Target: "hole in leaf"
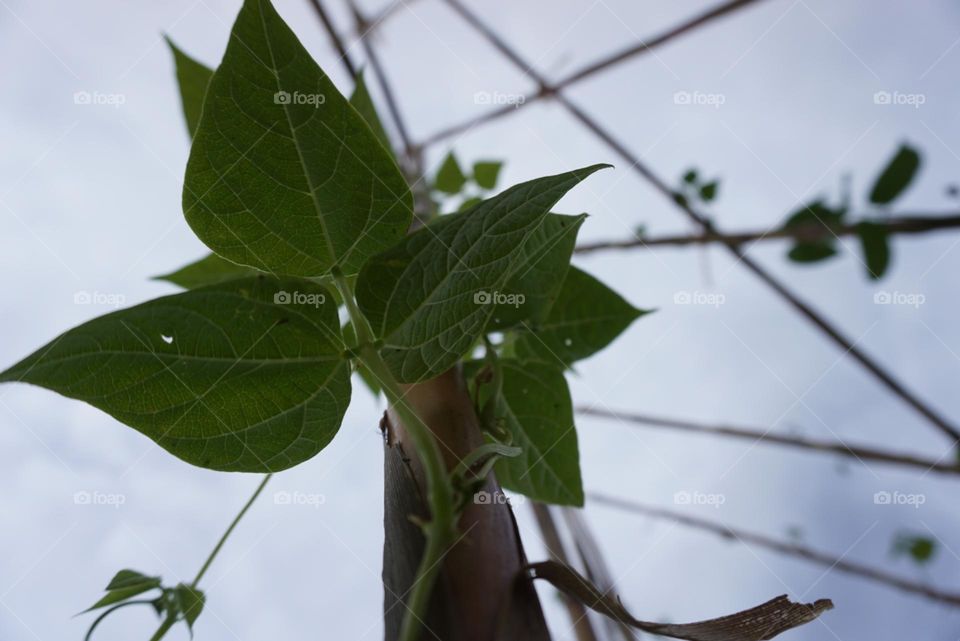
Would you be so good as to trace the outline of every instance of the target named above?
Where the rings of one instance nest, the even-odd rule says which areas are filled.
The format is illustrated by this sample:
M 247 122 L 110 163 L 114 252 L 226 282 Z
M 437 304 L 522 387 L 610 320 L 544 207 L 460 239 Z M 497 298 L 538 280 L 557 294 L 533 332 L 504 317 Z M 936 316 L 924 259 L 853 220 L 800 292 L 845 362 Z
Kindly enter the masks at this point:
M 161 338 L 167 345 L 172 344 L 174 340 L 173 336 L 169 336 L 162 334 L 161 333 Z

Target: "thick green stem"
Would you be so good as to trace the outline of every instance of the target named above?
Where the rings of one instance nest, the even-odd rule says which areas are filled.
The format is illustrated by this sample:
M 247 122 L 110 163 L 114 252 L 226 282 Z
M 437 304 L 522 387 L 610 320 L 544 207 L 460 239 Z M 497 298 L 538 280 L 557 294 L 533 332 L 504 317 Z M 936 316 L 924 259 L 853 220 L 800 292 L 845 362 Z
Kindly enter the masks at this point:
M 160 641 L 176 622 L 176 617 L 167 616 L 163 621 L 160 626 L 151 638 L 150 641 Z
M 397 413 L 421 461 L 425 475 L 430 521 L 422 526 L 426 544 L 407 604 L 407 609 L 401 629 L 400 641 L 417 641 L 426 613 L 433 587 L 442 565 L 443 557 L 454 540 L 456 520 L 454 489 L 438 442 L 428 427 L 404 399 L 404 392 L 373 344 L 374 335 L 366 319 L 356 304 L 353 291 L 342 272 L 335 270 L 333 274 L 336 285 L 344 300 L 359 342 L 359 358 L 381 385 L 393 410 Z

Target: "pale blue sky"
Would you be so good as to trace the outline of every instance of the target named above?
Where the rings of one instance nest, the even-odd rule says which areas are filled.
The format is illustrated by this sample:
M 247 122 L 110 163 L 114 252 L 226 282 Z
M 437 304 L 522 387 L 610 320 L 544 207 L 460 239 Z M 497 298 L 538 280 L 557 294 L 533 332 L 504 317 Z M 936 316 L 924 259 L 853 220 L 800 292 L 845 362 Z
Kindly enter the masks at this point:
M 722 179 L 719 198 L 709 212 L 723 229 L 773 226 L 801 201 L 838 192 L 843 174 L 852 174 L 854 202 L 863 204 L 871 179 L 901 140 L 924 150 L 924 170 L 896 209 L 947 211 L 944 185 L 960 178 L 957 66 L 960 62 L 960 7 L 948 0 L 905 2 L 765 0 L 753 7 L 575 87 L 569 95 L 619 135 L 671 184 L 691 164 Z M 0 303 L 4 334 L 0 363 L 11 363 L 67 328 L 112 309 L 108 304 L 74 304 L 77 291 L 134 304 L 173 290 L 149 279 L 204 253 L 182 218 L 179 192 L 188 146 L 163 32 L 209 65 L 220 58 L 240 0 L 173 0 L 157 3 L 0 0 L 0 254 L 7 277 Z M 949 454 L 951 443 L 878 385 L 721 250 L 676 249 L 591 256 L 576 263 L 613 285 L 637 306 L 659 308 L 569 378 L 577 404 L 719 422 L 727 421 L 938 456 Z M 90 618 L 70 618 L 95 600 L 114 571 L 129 566 L 176 581 L 189 579 L 258 479 L 191 468 L 97 410 L 29 386 L 9 385 L 0 393 L 0 640 L 81 639 Z M 585 487 L 693 513 L 781 538 L 796 524 L 810 546 L 959 591 L 960 520 L 953 501 L 954 480 L 742 443 L 640 430 L 597 419 L 582 419 L 579 429 Z M 329 638 L 380 638 L 381 444 L 376 422 L 381 409 L 359 385 L 341 431 L 330 447 L 305 465 L 278 475 L 207 576 L 208 607 L 196 628 L 198 641 Z M 594 506 L 587 509 L 625 601 L 643 619 L 695 620 L 747 607 L 784 592 L 803 599 L 833 597 L 837 608 L 788 639 L 958 639 L 960 618 L 955 611 L 844 575 L 695 532 Z M 960 337 L 955 320 L 959 236 L 949 233 L 895 241 L 891 274 L 879 284 L 868 284 L 855 244 L 827 265 L 804 269 L 787 263 L 779 242 L 751 248 L 749 252 L 942 413 L 960 421 Z M 617 170 L 599 173 L 563 201 L 560 211 L 591 213 L 580 239 L 622 238 L 641 222 L 653 233 L 692 231 L 679 213 L 556 105 L 542 103 L 432 149 L 428 163 L 434 169 L 451 144 L 463 159 L 505 158 L 502 185 L 595 162 L 613 162 Z M 523 94 L 533 87 L 438 0 L 418 0 L 401 9 L 374 37 L 416 139 L 483 110 L 475 93 Z M 469 3 L 552 78 L 714 5 L 710 2 L 489 0 Z M 276 0 L 277 8 L 342 89 L 351 87 L 306 0 Z M 889 555 L 891 537 L 904 529 L 939 540 L 935 561 L 923 571 Z M 102 625 L 100 641 L 149 637 L 154 615 L 130 609 Z M 872 495 L 879 490 L 923 493 L 922 508 L 876 506 Z M 723 494 L 722 508 L 673 505 L 678 490 Z M 920 308 L 874 305 L 878 291 L 924 294 Z M 542 592 L 558 641 L 572 638 L 566 618 L 549 591 Z M 720 307 L 673 304 L 678 291 L 721 293 Z M 877 90 L 924 96 L 922 106 L 874 104 Z M 322 506 L 277 505 L 276 491 L 324 496 Z M 723 96 L 720 106 L 675 104 L 678 90 Z M 526 507 L 518 508 L 532 560 L 544 557 Z M 121 105 L 75 105 L 76 91 L 122 96 Z M 120 506 L 76 504 L 77 492 L 123 497 Z M 341 2 L 330 0 L 339 26 L 350 24 Z

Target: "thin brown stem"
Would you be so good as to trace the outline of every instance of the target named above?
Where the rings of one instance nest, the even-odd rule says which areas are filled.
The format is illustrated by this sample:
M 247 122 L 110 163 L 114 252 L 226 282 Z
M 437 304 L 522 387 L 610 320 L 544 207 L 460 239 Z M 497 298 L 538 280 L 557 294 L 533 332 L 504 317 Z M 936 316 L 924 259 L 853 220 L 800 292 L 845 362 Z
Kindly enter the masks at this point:
M 731 0 L 681 23 L 659 34 L 598 60 L 567 76 L 552 85 L 541 83 L 541 91 L 535 95 L 527 96 L 524 102 L 494 109 L 437 132 L 421 142 L 418 146 L 425 147 L 436 143 L 478 126 L 501 118 L 516 112 L 521 108 L 538 102 L 553 95 L 555 91 L 568 87 L 618 64 L 661 47 L 677 38 L 728 14 L 752 4 L 758 0 Z
M 856 361 L 888 389 L 910 406 L 951 439 L 953 443 L 960 442 L 960 431 L 945 418 L 909 390 L 895 377 L 859 347 L 816 310 L 802 300 L 758 263 L 745 254 L 741 246 L 733 242 L 723 242 L 725 246 L 737 261 L 763 281 L 785 301 L 829 338 L 845 353 Z M 576 119 L 628 163 L 629 168 L 638 174 L 679 208 L 683 214 L 707 233 L 715 233 L 712 223 L 686 203 L 676 199 L 672 189 L 623 143 L 589 114 L 559 92 L 554 92 L 555 99 Z M 487 39 L 491 45 L 540 85 L 543 91 L 547 89 L 546 82 L 517 52 L 478 17 L 457 0 L 445 0 L 466 22 Z
M 548 505 L 538 502 L 533 502 L 533 510 L 538 526 L 550 559 L 564 564 L 573 568 L 561 538 L 555 521 Z M 585 606 L 580 602 L 561 592 L 561 597 L 571 622 L 577 641 L 598 641 L 598 637 L 594 631 Z
M 620 250 L 675 246 L 699 246 L 716 243 L 740 245 L 768 240 L 785 239 L 808 242 L 855 235 L 859 232 L 859 222 L 867 222 L 882 228 L 889 234 L 906 235 L 919 234 L 960 227 L 960 215 L 950 214 L 905 214 L 894 217 L 876 218 L 861 218 L 858 223 L 850 223 L 836 226 L 808 225 L 730 233 L 711 231 L 695 234 L 670 235 L 617 240 L 600 241 L 578 245 L 575 251 L 580 254 L 606 250 Z
M 343 64 L 350 78 L 353 79 L 357 77 L 357 70 L 351 58 L 348 53 L 344 42 L 332 22 L 323 5 L 322 0 L 308 0 L 317 15 L 330 39 L 339 57 L 339 61 Z
M 906 592 L 919 595 L 931 600 L 960 608 L 960 594 L 940 590 L 932 586 L 906 579 L 872 567 L 833 556 L 806 546 L 779 540 L 760 534 L 730 527 L 712 520 L 686 515 L 675 511 L 644 505 L 639 503 L 597 493 L 589 493 L 588 499 L 598 504 L 653 518 L 670 520 L 679 524 L 718 535 L 726 539 L 770 550 L 784 555 L 802 559 L 823 567 L 856 576 Z
M 628 412 L 611 411 L 593 408 L 578 408 L 577 413 L 610 419 L 645 427 L 669 429 L 695 434 L 731 437 L 766 445 L 780 445 L 807 450 L 838 455 L 856 459 L 862 462 L 871 461 L 917 468 L 926 472 L 930 471 L 947 474 L 960 474 L 960 465 L 953 462 L 952 456 L 949 463 L 910 455 L 886 451 L 864 446 L 851 446 L 844 442 L 836 442 L 780 435 L 765 430 L 724 425 L 710 425 L 692 421 L 675 419 Z

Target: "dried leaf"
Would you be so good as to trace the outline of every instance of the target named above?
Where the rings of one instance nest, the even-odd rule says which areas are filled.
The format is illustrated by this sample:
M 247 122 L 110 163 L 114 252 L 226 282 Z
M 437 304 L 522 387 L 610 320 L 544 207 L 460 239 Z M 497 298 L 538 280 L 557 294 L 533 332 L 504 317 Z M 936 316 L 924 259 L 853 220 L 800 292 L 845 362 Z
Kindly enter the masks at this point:
M 651 633 L 691 641 L 766 641 L 787 630 L 813 621 L 822 613 L 834 607 L 830 599 L 820 599 L 811 604 L 793 603 L 785 594 L 753 608 L 718 618 L 686 624 L 666 624 L 642 621 L 633 617 L 615 595 L 601 592 L 587 579 L 569 567 L 557 562 L 549 561 L 529 565 L 528 570 L 533 578 L 545 579 L 566 594 L 599 613 L 632 627 Z

